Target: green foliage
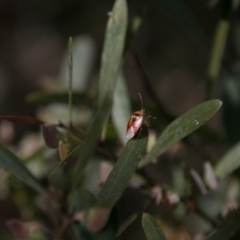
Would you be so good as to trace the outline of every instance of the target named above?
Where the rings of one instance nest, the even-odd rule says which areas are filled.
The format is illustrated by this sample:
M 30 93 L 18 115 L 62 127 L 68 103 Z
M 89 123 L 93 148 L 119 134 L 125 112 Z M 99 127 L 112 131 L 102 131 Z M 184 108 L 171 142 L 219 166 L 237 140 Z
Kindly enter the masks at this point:
M 143 213 L 142 218 L 142 223 L 144 231 L 146 235 L 149 240 L 166 240 L 166 238 L 163 232 L 154 218 L 154 217 L 149 214 L 145 213 Z
M 0 145 L 0 166 L 11 173 L 25 183 L 35 191 L 39 193 L 43 193 L 44 189 L 41 186 L 29 171 L 21 160 L 9 150 L 6 148 L 1 144 Z
M 130 42 L 144 18 L 137 17 L 137 23 L 133 24 L 127 37 L 128 19 L 127 0 L 116 0 L 108 20 L 104 42 L 97 90 L 81 92 L 72 92 L 72 78 L 73 64 L 72 39 L 69 40 L 69 87 L 68 92 L 36 92 L 28 95 L 26 99 L 28 103 L 36 105 L 46 105 L 58 103 L 69 105 L 69 124 L 61 123 L 48 125 L 41 121 L 31 118 L 32 123 L 42 124 L 45 144 L 56 149 L 51 151 L 44 146 L 40 146 L 25 162 L 1 144 L 0 149 L 0 166 L 11 174 L 10 182 L 16 177 L 34 191 L 31 195 L 31 204 L 26 201 L 25 205 L 37 205 L 38 210 L 33 210 L 32 216 L 40 209 L 48 220 L 41 216 L 42 223 L 33 225 L 43 234 L 38 240 L 45 240 L 47 235 L 51 239 L 114 240 L 124 236 L 133 222 L 141 216 L 142 227 L 138 229 L 143 230 L 142 235 L 150 240 L 166 240 L 164 233 L 176 231 L 176 237 L 183 227 L 183 220 L 189 223 L 189 213 L 195 213 L 199 222 L 197 231 L 203 234 L 208 231 L 200 229 L 202 225 L 207 226 L 207 230 L 216 231 L 207 239 L 212 240 L 226 240 L 233 236 L 239 229 L 239 210 L 231 213 L 232 209 L 238 207 L 239 181 L 232 178 L 231 174 L 240 167 L 239 144 L 229 150 L 218 162 L 215 167 L 215 173 L 211 167 L 211 157 L 204 152 L 208 168 L 205 173 L 207 181 L 208 191 L 196 169 L 185 161 L 187 148 L 193 148 L 197 157 L 198 152 L 196 145 L 200 148 L 205 140 L 211 146 L 211 136 L 217 135 L 206 127 L 204 132 L 199 128 L 213 117 L 221 107 L 223 101 L 216 99 L 202 102 L 177 118 L 166 126 L 161 125 L 157 119 L 153 128 L 143 124 L 129 142 L 125 138 L 126 125 L 131 113 L 131 104 L 126 82 L 122 72 L 122 67 Z M 208 41 L 201 27 L 197 24 L 188 8 L 180 1 L 158 0 L 179 22 L 195 34 L 207 46 Z M 209 77 L 216 79 L 219 72 L 230 22 L 225 22 L 217 31 L 209 67 Z M 172 176 L 166 171 L 167 178 L 171 184 L 156 180 L 156 175 L 160 175 L 158 163 L 154 168 L 153 161 L 158 161 L 164 152 L 170 161 Z M 87 123 L 77 125 L 73 124 L 74 107 L 80 107 L 90 110 L 92 114 Z M 29 240 L 33 235 L 22 221 L 9 223 L 15 235 L 19 237 L 17 230 L 22 228 L 26 233 Z M 45 164 L 35 168 L 44 170 L 41 176 L 35 177 L 31 170 L 31 163 L 45 162 Z M 13 184 L 13 192 L 24 192 L 24 185 Z M 154 216 L 143 212 L 150 204 L 155 211 Z M 155 108 L 148 102 L 145 110 L 151 105 L 157 115 L 164 113 L 163 109 Z M 225 220 L 220 224 L 216 216 L 227 217 L 232 214 L 230 221 Z M 134 195 L 134 200 L 125 199 L 129 192 Z M 20 207 L 23 196 L 18 197 L 16 201 Z M 220 208 L 210 209 L 204 212 L 211 204 Z M 206 191 L 201 195 L 195 193 L 202 188 Z M 15 116 L 9 116 L 6 120 L 16 120 Z M 127 214 L 120 212 L 125 208 L 129 210 Z M 165 231 L 166 224 L 171 231 Z M 182 139 L 192 134 L 186 141 Z M 101 135 L 106 129 L 106 136 Z M 51 221 L 51 228 L 46 224 Z M 28 118 L 17 118 L 23 121 Z
M 220 159 L 218 163 L 215 167 L 215 172 L 216 176 L 220 179 L 227 177 L 230 174 L 235 170 L 239 168 L 240 164 L 240 144 L 238 143 L 232 148 Z
M 99 195 L 98 200 L 98 204 L 105 204 L 111 208 L 116 204 L 116 202 L 121 195 L 123 191 L 127 186 L 130 179 L 136 170 L 138 164 L 143 156 L 144 155 L 147 143 L 147 130 L 145 126 L 143 126 L 143 129 L 138 139 L 133 139 L 128 142 L 123 151 L 115 166 L 111 172 L 104 185 Z
M 142 167 L 149 163 L 154 159 L 171 147 L 172 145 L 185 137 L 189 134 L 194 131 L 211 118 L 218 111 L 222 104 L 221 100 L 210 100 L 199 105 L 189 111 L 178 118 L 168 126 L 160 136 L 156 143 L 150 152 L 144 157 L 139 166 Z

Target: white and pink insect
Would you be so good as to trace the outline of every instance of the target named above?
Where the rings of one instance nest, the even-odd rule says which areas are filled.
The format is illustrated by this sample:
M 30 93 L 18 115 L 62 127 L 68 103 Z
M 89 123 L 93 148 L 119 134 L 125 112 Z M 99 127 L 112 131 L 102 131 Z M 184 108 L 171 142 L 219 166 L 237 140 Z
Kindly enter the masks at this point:
M 143 108 L 143 104 L 142 97 L 140 93 L 138 93 L 141 101 L 141 107 L 142 109 L 138 111 L 134 112 L 133 112 L 127 125 L 127 128 L 126 137 L 128 140 L 134 137 L 139 130 L 142 126 L 145 115 L 145 110 Z

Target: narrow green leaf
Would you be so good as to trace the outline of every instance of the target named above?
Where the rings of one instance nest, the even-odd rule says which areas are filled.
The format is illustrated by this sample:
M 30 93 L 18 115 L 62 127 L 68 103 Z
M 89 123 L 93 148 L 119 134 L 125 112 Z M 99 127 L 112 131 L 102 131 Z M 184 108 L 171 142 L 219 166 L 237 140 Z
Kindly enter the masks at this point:
M 128 96 L 126 84 L 122 75 L 119 75 L 117 85 L 115 90 L 114 99 L 112 110 L 112 117 L 113 123 L 121 140 L 124 145 L 127 141 L 126 136 L 126 126 L 131 114 L 131 110 L 129 96 Z
M 209 80 L 212 81 L 216 79 L 219 73 L 220 68 L 224 51 L 225 49 L 226 42 L 230 26 L 229 22 L 225 20 L 221 20 L 218 24 L 216 30 L 215 36 L 211 53 L 209 66 L 208 73 Z M 230 2 L 229 0 L 227 1 Z
M 100 91 L 99 98 L 100 107 L 94 120 L 91 128 L 87 136 L 85 141 L 81 147 L 79 153 L 81 158 L 76 167 L 73 177 L 73 186 L 76 187 L 80 181 L 82 177 L 82 173 L 87 162 L 92 153 L 103 128 L 107 121 L 112 105 L 113 99 L 113 95 L 115 88 L 120 65 L 122 57 L 123 50 L 125 39 L 127 23 L 127 6 L 125 0 L 116 0 L 113 9 L 112 14 L 108 21 L 103 50 L 101 66 L 100 73 L 99 87 Z
M 119 73 L 122 57 L 125 40 L 127 25 L 127 5 L 125 0 L 116 0 L 110 17 L 108 21 L 103 50 L 101 62 L 100 76 L 99 83 L 99 93 L 100 103 L 103 101 L 104 97 L 108 95 L 112 96 L 115 88 L 117 78 Z
M 221 179 L 224 178 L 235 170 L 240 167 L 240 142 L 237 144 L 232 148 L 220 159 L 218 163 L 215 167 L 215 173 L 217 177 Z
M 55 92 L 51 93 L 39 92 L 34 92 L 29 94 L 28 94 L 25 99 L 27 103 L 34 105 L 41 105 L 53 103 L 59 103 L 68 104 L 68 93 L 66 92 L 57 93 Z M 72 104 L 78 106 L 80 105 L 78 104 L 85 105 L 92 107 L 93 105 L 93 100 L 84 93 L 77 92 L 73 92 L 72 95 Z
M 202 27 L 197 22 L 192 13 L 188 7 L 183 0 L 170 0 L 172 1 L 166 0 L 154 0 L 156 1 L 164 6 L 175 19 L 176 22 L 183 26 L 191 32 L 196 38 L 198 40 L 205 46 L 208 47 L 210 46 L 210 40 L 206 34 L 206 33 Z
M 80 145 L 75 148 L 74 150 L 74 154 L 79 153 L 80 158 L 78 162 L 73 175 L 73 179 L 72 179 L 74 187 L 76 187 L 80 181 L 82 177 L 82 174 L 89 158 L 94 151 L 96 144 L 97 140 L 98 140 L 102 130 L 105 119 L 106 114 L 108 114 L 110 109 L 111 109 L 112 101 L 111 99 L 106 98 L 105 100 L 99 109 L 96 115 L 90 130 L 89 131 L 84 142 Z
M 69 124 L 73 123 L 72 122 L 72 84 L 73 78 L 72 80 L 73 70 L 73 60 L 72 43 L 72 37 L 69 38 L 68 46 L 69 50 L 68 57 L 69 76 L 69 80 L 68 93 L 69 101 L 68 99 L 69 109 Z
M 224 52 L 229 31 L 230 27 L 230 17 L 233 7 L 233 1 L 231 0 L 225 0 L 223 1 L 221 17 L 217 25 L 211 50 L 210 59 L 209 63 L 207 77 L 208 75 L 208 80 L 207 97 L 210 98 L 213 93 L 212 93 L 214 85 L 214 82 L 217 80 L 221 66 Z
M 25 183 L 35 191 L 39 193 L 43 193 L 44 190 L 43 189 L 41 186 L 33 176 L 28 170 L 19 158 L 12 153 L 11 151 L 6 148 L 1 144 L 0 145 L 0 166 L 6 170 L 10 172 L 16 177 Z
M 76 146 L 66 157 L 66 158 L 59 162 L 55 168 L 50 172 L 49 177 L 51 177 L 58 169 L 59 168 L 64 164 L 71 158 L 77 155 L 79 152 L 81 148 L 81 145 L 83 144 L 80 144 Z
M 142 218 L 142 223 L 144 231 L 146 235 L 149 240 L 166 240 L 166 238 L 163 232 L 153 216 L 149 215 L 151 214 L 143 213 Z
M 136 220 L 139 215 L 139 213 L 137 212 L 135 212 L 129 216 L 119 228 L 117 234 L 116 232 L 116 237 L 119 237 L 129 226 L 130 225 Z
M 237 212 L 223 222 L 221 226 L 217 229 L 215 233 L 214 233 L 206 240 L 229 240 L 239 229 L 240 215 L 240 211 Z
M 174 144 L 188 135 L 197 129 L 207 121 L 214 116 L 217 111 L 218 111 L 222 104 L 221 100 L 210 100 L 205 102 L 198 105 L 181 116 L 171 123 L 163 132 L 158 139 L 156 143 L 152 149 L 143 159 L 140 163 L 138 167 L 143 167 L 149 163 L 167 150 Z
M 116 0 L 110 17 L 107 26 L 107 30 L 105 35 L 105 39 L 102 56 L 101 63 L 100 75 L 99 84 L 99 102 L 101 103 L 106 96 L 113 96 L 113 92 L 114 92 L 120 70 L 123 53 L 126 33 L 127 27 L 127 5 L 125 0 Z M 102 130 L 102 134 L 101 138 L 104 139 L 106 134 L 107 124 L 110 112 L 105 116 L 104 126 Z
M 84 34 L 72 37 L 74 43 L 72 47 L 73 56 L 72 57 L 72 61 L 74 64 L 72 74 L 73 81 L 72 83 L 72 87 L 75 91 L 86 92 L 89 86 L 89 78 L 95 65 L 96 46 L 95 42 L 91 36 Z M 69 84 L 69 69 L 68 65 L 69 61 L 69 47 L 65 52 L 62 61 L 58 78 L 58 82 L 61 86 L 61 89 L 67 89 Z
M 113 207 L 121 195 L 124 190 L 127 186 L 129 181 L 134 173 L 141 159 L 145 152 L 148 138 L 147 136 L 148 134 L 146 126 L 143 125 L 141 135 L 138 140 L 137 138 L 129 140 L 121 155 L 107 179 L 100 193 L 97 201 L 99 205 L 104 204 L 111 208 Z

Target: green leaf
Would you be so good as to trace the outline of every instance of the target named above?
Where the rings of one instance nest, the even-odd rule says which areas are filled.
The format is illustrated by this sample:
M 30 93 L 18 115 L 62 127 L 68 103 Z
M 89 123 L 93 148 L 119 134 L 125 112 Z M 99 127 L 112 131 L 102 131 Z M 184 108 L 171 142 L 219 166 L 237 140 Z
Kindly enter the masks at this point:
M 208 240 L 229 240 L 239 229 L 240 215 L 240 211 L 238 211 L 232 216 L 225 220 L 222 224 L 216 231 L 215 233 L 208 238 Z
M 95 65 L 95 61 L 96 47 L 95 42 L 91 36 L 85 34 L 73 36 L 73 43 L 72 50 L 73 54 L 72 59 L 73 64 L 72 75 L 73 82 L 72 83 L 72 89 L 77 91 L 84 92 L 88 90 L 89 84 L 89 79 L 91 74 L 93 70 L 93 66 Z M 61 86 L 61 88 L 67 89 L 69 84 L 69 69 L 68 65 L 69 61 L 69 47 L 64 54 L 62 61 L 58 78 L 58 82 Z
M 113 123 L 121 140 L 124 145 L 127 141 L 126 136 L 126 127 L 129 119 L 131 115 L 131 109 L 129 97 L 127 91 L 125 80 L 122 75 L 119 75 L 117 85 L 115 90 L 114 99 L 112 110 L 112 117 Z
M 215 173 L 217 177 L 221 179 L 224 178 L 235 170 L 240 167 L 240 142 L 237 144 L 226 153 L 219 161 L 215 167 Z
M 166 240 L 166 238 L 163 232 L 156 221 L 154 217 L 149 214 L 145 213 L 143 213 L 142 218 L 142 223 L 144 231 L 146 235 L 149 240 Z
M 108 20 L 102 56 L 101 63 L 100 75 L 99 84 L 99 92 L 100 104 L 107 95 L 112 96 L 115 88 L 117 78 L 119 74 L 123 52 L 125 40 L 127 25 L 127 5 L 125 0 L 116 0 L 113 8 L 112 13 Z
M 80 144 L 78 145 L 70 152 L 69 153 L 66 157 L 66 158 L 59 162 L 55 168 L 50 172 L 49 177 L 50 177 L 64 164 L 71 158 L 75 156 L 80 152 L 82 145 L 83 144 Z
M 183 0 L 170 0 L 172 1 L 166 0 L 156 0 L 156 1 L 164 6 L 175 19 L 175 21 L 189 30 L 196 38 L 198 40 L 205 46 L 208 47 L 210 46 L 210 40 L 203 28 L 199 25 L 188 7 Z
M 69 76 L 69 80 L 68 93 L 68 97 L 69 113 L 69 124 L 72 124 L 72 90 L 73 74 L 73 58 L 72 47 L 73 49 L 72 44 L 72 37 L 70 37 L 68 43 L 68 60 Z
M 50 93 L 40 92 L 34 92 L 29 94 L 28 94 L 25 99 L 27 103 L 34 105 L 41 105 L 53 103 L 59 103 L 68 104 L 68 93 L 66 92 L 57 93 L 57 92 Z M 77 92 L 73 92 L 72 95 L 72 104 L 78 106 L 80 105 L 78 104 L 84 105 L 91 106 L 89 107 L 93 106 L 93 100 L 84 93 Z
M 179 117 L 168 126 L 163 132 L 158 139 L 156 143 L 152 149 L 143 159 L 140 163 L 138 167 L 143 167 L 149 163 L 167 150 L 174 144 L 188 135 L 197 129 L 207 121 L 214 116 L 217 111 L 218 111 L 222 104 L 221 100 L 210 100 L 200 104 Z
M 127 5 L 125 0 L 116 0 L 110 17 L 107 26 L 107 30 L 105 35 L 105 39 L 102 56 L 101 63 L 100 75 L 99 84 L 99 102 L 101 103 L 105 97 L 110 96 L 112 99 L 115 88 L 117 81 L 119 73 L 120 74 L 122 58 L 123 54 L 125 39 L 127 27 Z M 109 119 L 110 111 L 105 117 L 104 125 L 102 130 L 102 134 L 101 138 L 104 139 L 107 127 L 108 117 Z
M 113 207 L 121 195 L 124 190 L 127 186 L 129 181 L 134 173 L 141 159 L 145 152 L 148 138 L 147 136 L 148 134 L 146 126 L 143 125 L 141 135 L 138 140 L 137 138 L 138 136 L 134 139 L 129 140 L 120 157 L 116 163 L 113 169 L 109 175 L 100 193 L 97 201 L 99 205 L 104 204 L 111 208 Z
M 222 10 L 221 17 L 218 23 L 216 28 L 212 46 L 211 50 L 210 59 L 209 63 L 207 76 L 208 78 L 208 83 L 207 94 L 209 98 L 210 98 L 213 93 L 214 82 L 216 81 L 219 74 L 222 62 L 225 49 L 228 36 L 230 28 L 230 18 L 233 8 L 233 1 L 231 0 L 224 0 L 222 6 Z
M 119 228 L 116 234 L 117 237 L 119 237 L 129 226 L 130 225 L 136 220 L 139 215 L 139 213 L 137 212 L 135 212 L 129 216 Z
M 91 129 L 90 129 L 85 141 L 80 148 L 79 154 L 81 158 L 76 167 L 73 177 L 73 186 L 76 187 L 81 180 L 83 171 L 89 158 L 93 152 L 97 141 L 106 122 L 111 110 L 113 99 L 113 95 L 119 71 L 123 50 L 126 32 L 127 22 L 127 6 L 125 0 L 117 0 L 114 5 L 111 17 L 109 19 L 107 26 L 101 64 L 99 85 L 100 93 L 99 99 L 100 107 L 93 122 Z
M 79 183 L 82 177 L 83 172 L 87 163 L 89 158 L 94 151 L 96 144 L 97 140 L 98 140 L 102 130 L 104 122 L 105 122 L 105 117 L 109 112 L 111 108 L 112 103 L 111 99 L 106 98 L 102 105 L 99 109 L 96 115 L 91 128 L 88 133 L 84 142 L 73 150 L 73 154 L 75 155 L 77 151 L 79 154 L 80 158 L 75 169 L 72 180 L 73 184 L 73 187 L 76 187 Z
M 1 144 L 0 145 L 0 166 L 6 170 L 10 172 L 16 177 L 25 183 L 31 188 L 35 191 L 39 193 L 43 193 L 44 190 L 43 189 L 41 186 L 33 176 L 28 170 L 19 158 L 12 153 L 11 151 L 6 148 Z

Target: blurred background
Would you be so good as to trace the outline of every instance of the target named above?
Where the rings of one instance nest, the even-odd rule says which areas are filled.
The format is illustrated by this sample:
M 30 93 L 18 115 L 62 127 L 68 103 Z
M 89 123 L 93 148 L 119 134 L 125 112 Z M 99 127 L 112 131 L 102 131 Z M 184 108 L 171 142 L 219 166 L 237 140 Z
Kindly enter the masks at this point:
M 240 84 L 239 80 L 240 72 L 240 14 L 239 1 L 208 0 L 198 1 L 191 0 L 173 1 L 155 0 L 128 0 L 130 24 L 137 15 L 141 16 L 142 22 L 139 29 L 132 39 L 127 50 L 123 68 L 127 90 L 133 102 L 133 110 L 140 110 L 140 102 L 138 98 L 138 91 L 142 94 L 144 105 L 148 106 L 152 115 L 159 110 L 163 114 L 159 122 L 154 122 L 152 126 L 158 125 L 158 133 L 172 120 L 196 105 L 210 98 L 218 98 L 224 101 L 223 107 L 219 113 L 207 123 L 208 127 L 203 138 L 194 135 L 188 139 L 187 148 L 184 142 L 180 142 L 174 149 L 163 156 L 160 164 L 154 167 L 150 166 L 144 169 L 154 183 L 172 185 L 173 181 L 170 175 L 173 167 L 169 159 L 177 157 L 172 152 L 184 149 L 175 164 L 181 164 L 184 158 L 184 166 L 188 169 L 193 169 L 201 175 L 204 170 L 203 162 L 208 161 L 214 165 L 224 153 L 228 149 L 240 140 Z M 114 2 L 110 0 L 101 1 L 93 0 L 83 1 L 71 0 L 67 1 L 61 0 L 37 0 L 33 1 L 25 0 L 0 0 L 0 115 L 20 115 L 36 117 L 55 123 L 59 118 L 64 122 L 64 112 L 62 108 L 54 105 L 50 108 L 38 107 L 26 103 L 26 95 L 34 91 L 59 91 L 67 88 L 68 83 L 67 62 L 67 44 L 69 36 L 73 36 L 74 74 L 73 91 L 96 91 L 106 24 Z M 23 215 L 13 196 L 9 194 L 11 187 L 1 186 L 2 192 L 0 199 L 0 231 L 7 232 L 6 220 L 13 218 L 24 218 L 28 220 L 32 218 L 31 213 Z M 15 148 L 29 132 L 38 133 L 39 127 L 20 123 L 12 124 L 1 120 L 1 140 Z M 209 216 L 190 216 L 186 223 L 187 229 L 198 239 L 198 235 L 209 231 L 213 223 Z M 128 215 L 130 210 L 138 200 L 140 192 L 127 192 L 120 202 Z M 144 239 L 138 225 L 140 221 L 136 221 L 121 239 Z M 87 109 L 83 109 L 81 122 L 87 123 L 92 112 Z M 182 224 L 178 230 L 178 238 L 172 234 L 172 239 L 190 239 L 184 236 L 180 238 L 180 232 L 185 235 L 185 228 Z M 210 208 L 212 198 L 197 198 Z M 214 218 L 220 214 L 223 205 L 214 202 L 213 206 L 222 205 L 213 214 Z M 236 173 L 237 181 L 229 180 L 237 190 L 239 182 L 239 173 Z M 217 70 L 217 75 L 211 71 L 214 64 L 221 66 Z M 228 183 L 224 182 L 220 192 L 226 190 Z M 213 54 L 214 50 L 219 57 L 214 63 Z M 203 222 L 195 229 L 196 223 L 190 224 L 198 220 Z M 22 147 L 28 156 L 30 150 Z M 230 7 L 228 2 L 233 3 Z M 214 199 L 219 197 L 214 195 Z

